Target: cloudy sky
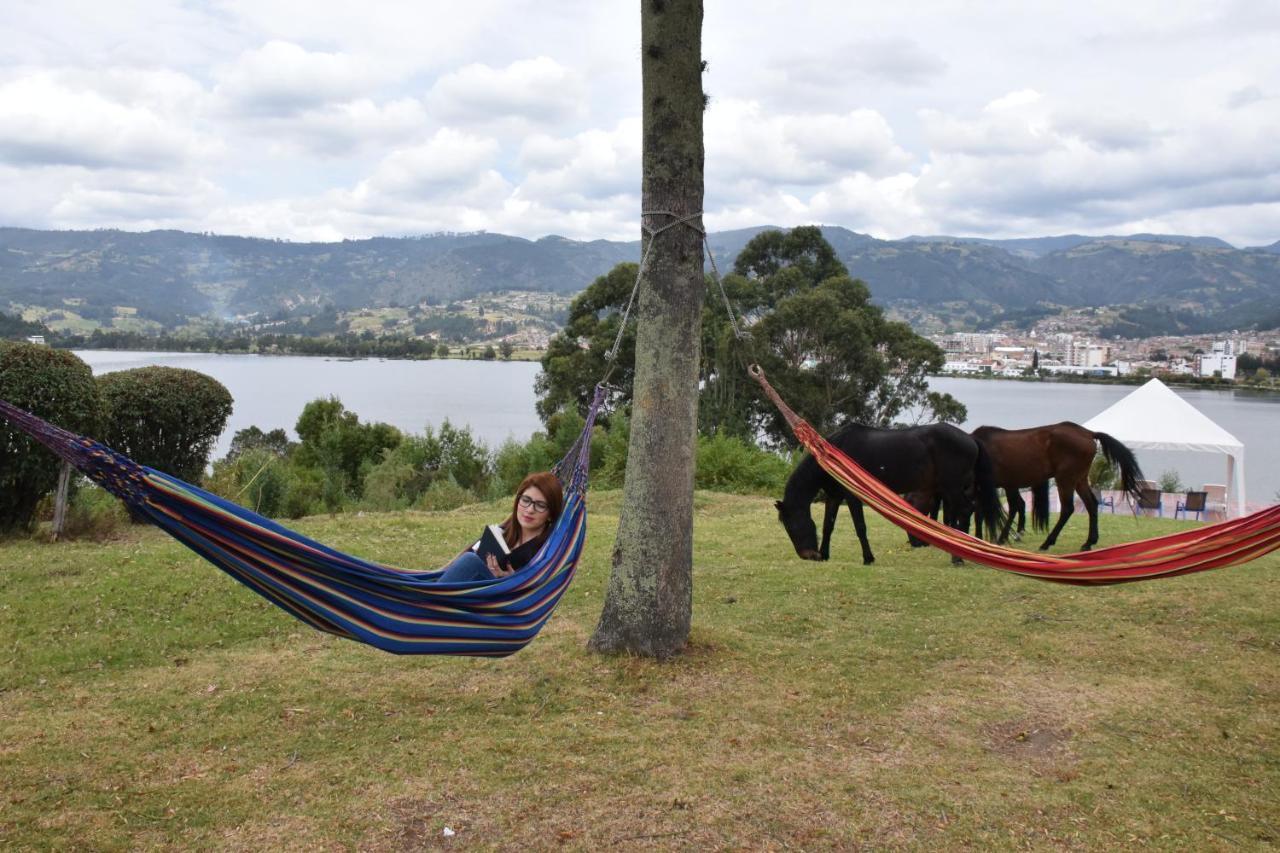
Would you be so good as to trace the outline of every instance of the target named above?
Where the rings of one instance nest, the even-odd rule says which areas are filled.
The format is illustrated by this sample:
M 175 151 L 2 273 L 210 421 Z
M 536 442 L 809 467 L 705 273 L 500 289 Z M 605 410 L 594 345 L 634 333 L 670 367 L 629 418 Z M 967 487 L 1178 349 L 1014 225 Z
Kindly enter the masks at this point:
M 42 228 L 172 228 L 308 241 L 479 229 L 535 237 L 635 239 L 639 206 L 639 14 L 637 2 L 366 0 L 362 2 L 255 0 L 4 0 L 0 13 L 0 224 Z M 897 2 L 708 0 L 704 30 L 706 75 L 707 223 L 713 229 L 826 222 L 887 238 L 926 233 L 1004 237 L 1147 231 L 1214 235 L 1243 247 L 1280 240 L 1280 4 L 1272 0 L 987 0 L 901 0 Z

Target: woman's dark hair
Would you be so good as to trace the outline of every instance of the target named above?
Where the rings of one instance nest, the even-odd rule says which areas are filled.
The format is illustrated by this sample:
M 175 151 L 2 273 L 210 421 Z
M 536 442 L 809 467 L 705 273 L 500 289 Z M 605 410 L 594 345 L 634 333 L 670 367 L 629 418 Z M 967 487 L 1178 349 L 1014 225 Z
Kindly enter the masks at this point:
M 524 478 L 516 491 L 511 514 L 503 524 L 505 541 L 510 548 L 515 548 L 520 541 L 521 530 L 516 514 L 521 496 L 531 487 L 537 487 L 544 495 L 548 508 L 546 527 L 537 539 L 544 542 L 563 509 L 563 495 L 561 483 L 553 473 L 544 471 L 532 473 Z

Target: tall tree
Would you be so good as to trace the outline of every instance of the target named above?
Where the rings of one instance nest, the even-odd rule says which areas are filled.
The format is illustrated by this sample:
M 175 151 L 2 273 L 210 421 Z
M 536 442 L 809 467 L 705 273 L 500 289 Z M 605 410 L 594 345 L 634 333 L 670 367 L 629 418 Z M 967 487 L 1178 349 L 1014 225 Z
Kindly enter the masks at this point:
M 826 433 L 850 421 L 877 426 L 922 419 L 963 422 L 965 407 L 949 395 L 929 390 L 928 377 L 942 369 L 944 352 L 902 323 L 890 320 L 871 300 L 866 284 L 852 278 L 818 227 L 805 226 L 786 231 L 765 231 L 749 241 L 722 284 L 735 313 L 741 318 L 747 338 L 736 337 L 718 289 L 709 284 L 704 297 L 698 414 L 700 431 L 706 435 L 721 433 L 790 447 L 795 443 L 788 427 L 743 368 L 753 360 L 765 367 L 775 388 L 816 428 Z M 565 332 L 552 340 L 538 381 L 539 410 L 545 419 L 565 406 L 585 411 L 605 362 L 603 353 L 618 335 L 620 318 L 635 275 L 635 264 L 626 264 L 598 279 L 572 302 Z M 615 404 L 630 404 L 635 335 L 624 329 L 613 379 Z
M 694 228 L 678 224 L 661 233 L 641 235 L 650 258 L 638 300 L 631 430 L 623 500 L 608 592 L 601 618 L 589 645 L 600 652 L 624 651 L 662 659 L 681 652 L 687 643 L 692 611 L 692 506 L 696 435 L 698 363 L 704 286 L 702 237 Z M 701 40 L 702 0 L 641 0 L 643 147 L 642 208 L 650 230 L 702 211 L 704 157 Z

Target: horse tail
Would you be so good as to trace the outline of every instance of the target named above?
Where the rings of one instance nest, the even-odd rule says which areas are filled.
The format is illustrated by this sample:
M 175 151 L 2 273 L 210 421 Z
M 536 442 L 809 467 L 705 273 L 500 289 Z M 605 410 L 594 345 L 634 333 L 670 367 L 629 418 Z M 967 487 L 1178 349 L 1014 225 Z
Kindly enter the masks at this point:
M 990 542 L 997 539 L 1007 517 L 1004 510 L 996 483 L 992 459 L 981 442 L 975 442 L 977 449 L 977 457 L 974 470 L 975 478 L 974 482 L 976 495 L 977 517 L 982 527 L 987 531 Z
M 1037 531 L 1047 530 L 1049 525 L 1049 480 L 1031 486 L 1032 496 L 1032 528 Z
M 1144 478 L 1134 453 L 1122 443 L 1105 433 L 1096 432 L 1092 435 L 1100 443 L 1102 451 L 1108 461 L 1120 468 L 1122 489 L 1135 503 L 1140 496 L 1138 481 Z

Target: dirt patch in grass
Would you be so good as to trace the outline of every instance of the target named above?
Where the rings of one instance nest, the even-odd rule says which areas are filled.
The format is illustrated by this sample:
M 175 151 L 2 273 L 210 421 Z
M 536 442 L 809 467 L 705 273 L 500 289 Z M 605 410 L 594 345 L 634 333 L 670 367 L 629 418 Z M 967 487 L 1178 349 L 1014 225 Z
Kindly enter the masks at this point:
M 986 725 L 982 730 L 989 750 L 996 753 L 1029 761 L 1050 760 L 1066 752 L 1073 735 L 1072 731 L 1050 721 L 1033 719 L 1021 719 Z

